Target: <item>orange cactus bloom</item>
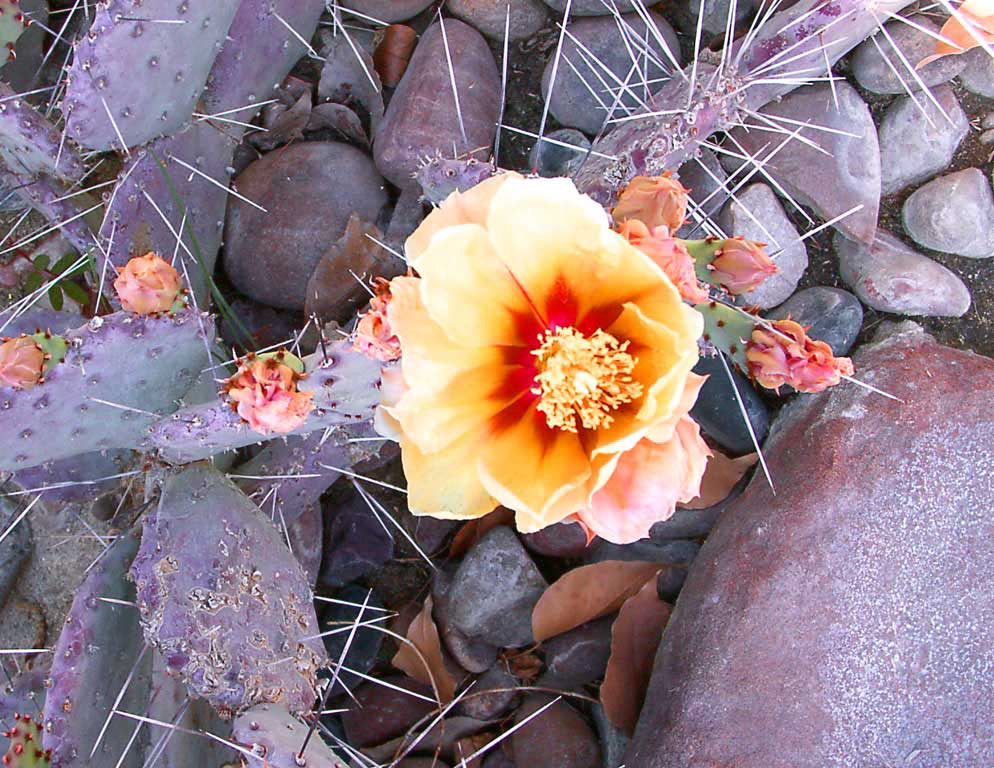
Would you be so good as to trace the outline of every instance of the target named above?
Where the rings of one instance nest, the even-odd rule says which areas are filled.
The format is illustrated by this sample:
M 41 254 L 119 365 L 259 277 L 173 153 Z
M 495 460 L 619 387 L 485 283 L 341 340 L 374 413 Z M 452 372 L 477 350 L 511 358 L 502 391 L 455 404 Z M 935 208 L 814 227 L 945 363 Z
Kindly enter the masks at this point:
M 685 303 L 660 266 L 610 228 L 604 211 L 565 179 L 525 179 L 512 172 L 491 178 L 465 193 L 452 195 L 406 242 L 407 259 L 421 277 L 397 277 L 391 282 L 390 325 L 401 341 L 401 383 L 392 382 L 384 406 L 390 427 L 399 438 L 412 512 L 452 519 L 477 518 L 502 504 L 514 510 L 519 530 L 531 533 L 577 514 L 598 535 L 616 542 L 646 535 L 652 522 L 673 514 L 672 498 L 699 484 L 702 467 L 682 461 L 675 494 L 666 494 L 637 525 L 621 526 L 610 513 L 585 515 L 626 455 L 645 441 L 668 444 L 691 407 L 702 379 L 690 372 L 698 358 L 697 340 L 703 329 L 702 317 Z M 636 464 L 654 472 L 656 456 L 636 457 Z
M 296 383 L 300 376 L 292 369 L 273 358 L 254 358 L 242 362 L 237 372 L 228 382 L 227 392 L 237 413 L 254 430 L 264 435 L 272 433 L 285 434 L 293 431 L 303 425 L 307 416 L 313 408 L 312 393 L 298 391 Z
M 689 190 L 684 187 L 667 172 L 657 177 L 648 177 L 640 176 L 633 178 L 619 196 L 618 202 L 611 214 L 619 226 L 628 220 L 637 219 L 651 229 L 664 225 L 672 232 L 676 232 L 686 220 Z
M 619 233 L 631 243 L 658 264 L 678 289 L 682 297 L 693 304 L 699 304 L 708 300 L 709 292 L 699 281 L 696 274 L 694 261 L 683 242 L 670 236 L 670 230 L 663 225 L 651 230 L 641 220 L 633 219 L 625 222 L 618 229 Z
M 41 381 L 43 373 L 45 356 L 43 350 L 35 340 L 28 336 L 19 337 L 5 340 L 0 344 L 0 386 L 10 387 L 23 390 L 31 389 Z
M 801 392 L 816 393 L 839 383 L 843 376 L 850 376 L 855 372 L 850 358 L 836 357 L 827 343 L 810 339 L 801 325 L 789 319 L 771 322 L 772 329 L 757 326 L 746 346 L 746 360 L 749 373 L 762 386 L 775 390 L 786 384 Z
M 120 270 L 114 282 L 114 287 L 125 310 L 141 314 L 167 311 L 174 305 L 181 288 L 181 279 L 176 269 L 152 251 L 143 256 L 131 258 L 124 268 Z

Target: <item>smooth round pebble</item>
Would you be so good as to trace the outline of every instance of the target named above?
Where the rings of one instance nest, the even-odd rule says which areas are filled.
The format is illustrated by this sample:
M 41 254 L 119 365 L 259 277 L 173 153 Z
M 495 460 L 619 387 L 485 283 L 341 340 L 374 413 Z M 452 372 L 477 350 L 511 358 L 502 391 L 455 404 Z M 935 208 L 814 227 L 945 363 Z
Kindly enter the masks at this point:
M 861 328 L 864 314 L 862 306 L 858 298 L 850 292 L 833 287 L 815 286 L 798 292 L 784 303 L 767 314 L 768 319 L 777 320 L 789 318 L 806 327 L 808 337 L 828 343 L 835 356 L 845 355 L 853 346 Z
M 987 98 L 994 99 L 994 58 L 985 49 L 977 48 L 961 56 L 967 63 L 958 78 L 960 83 L 970 92 Z
M 718 357 L 703 356 L 694 368 L 694 372 L 708 377 L 691 412 L 692 418 L 699 423 L 703 431 L 720 446 L 736 456 L 752 452 L 755 448 L 735 395 L 736 390 L 743 402 L 755 436 L 761 443 L 769 428 L 770 419 L 769 410 L 748 379 L 729 363 L 727 372 Z
M 447 0 L 446 6 L 452 15 L 475 27 L 479 31 L 490 39 L 504 40 L 505 30 L 509 28 L 509 40 L 514 41 L 529 38 L 543 27 L 549 15 L 548 7 L 540 0 Z M 510 24 L 507 28 L 508 9 L 510 9 Z
M 583 133 L 574 129 L 561 129 L 548 134 L 546 138 L 567 144 L 577 148 L 573 149 L 550 141 L 536 141 L 529 156 L 530 167 L 541 177 L 554 177 L 571 175 L 584 161 L 591 143 Z
M 914 241 L 923 247 L 973 258 L 988 258 L 994 255 L 994 194 L 984 173 L 976 168 L 969 168 L 931 180 L 909 196 L 902 209 L 902 219 L 905 230 Z
M 857 47 L 852 58 L 852 72 L 858 83 L 865 89 L 880 94 L 895 94 L 921 90 L 920 80 L 925 86 L 930 87 L 949 81 L 963 70 L 966 64 L 962 56 L 945 56 L 911 72 L 894 49 L 895 44 L 907 62 L 913 67 L 920 61 L 934 52 L 935 38 L 901 21 L 891 21 L 883 27 L 889 38 L 880 32 Z M 938 34 L 938 26 L 925 16 L 917 15 L 912 18 L 916 24 Z
M 573 0 L 570 10 L 571 18 L 577 16 L 600 16 L 609 15 L 614 12 L 611 6 L 603 0 Z M 615 0 L 614 6 L 620 13 L 627 13 L 635 10 L 635 0 Z M 566 11 L 567 0 L 544 0 L 546 5 L 561 15 Z
M 407 20 L 413 17 L 431 5 L 434 0 L 339 0 L 339 4 L 342 8 L 354 10 L 360 13 L 380 21 L 391 23 Z

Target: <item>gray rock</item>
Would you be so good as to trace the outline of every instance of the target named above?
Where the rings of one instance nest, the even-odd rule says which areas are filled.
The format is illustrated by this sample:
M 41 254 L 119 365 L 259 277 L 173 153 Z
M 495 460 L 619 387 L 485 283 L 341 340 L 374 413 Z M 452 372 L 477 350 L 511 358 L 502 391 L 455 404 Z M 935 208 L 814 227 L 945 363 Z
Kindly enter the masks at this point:
M 361 496 L 356 493 L 341 501 L 325 503 L 324 546 L 319 581 L 324 587 L 337 588 L 361 578 L 377 567 L 389 561 L 394 554 L 394 540 L 377 519 Z
M 559 522 L 535 532 L 521 535 L 524 545 L 532 552 L 549 557 L 560 558 L 574 558 L 581 557 L 585 552 L 588 546 L 586 534 L 581 526 L 573 523 Z
M 335 594 L 336 603 L 327 603 L 319 628 L 322 633 L 340 630 L 334 634 L 327 634 L 322 638 L 329 657 L 336 665 L 341 658 L 344 665 L 361 674 L 367 674 L 375 664 L 385 636 L 376 626 L 360 626 L 351 634 L 351 625 L 357 622 L 366 622 L 384 615 L 383 605 L 375 593 L 356 585 L 351 585 Z M 352 672 L 342 669 L 332 695 L 337 695 L 361 685 L 363 679 Z M 347 653 L 343 653 L 348 642 Z M 367 607 L 362 609 L 364 603 Z
M 934 52 L 935 38 L 901 21 L 890 21 L 883 27 L 890 39 L 880 32 L 857 47 L 852 60 L 852 71 L 859 84 L 870 91 L 882 94 L 894 94 L 920 90 L 921 86 L 912 71 L 916 73 L 925 86 L 931 87 L 949 81 L 963 70 L 965 63 L 961 56 L 945 56 L 919 69 L 914 69 L 919 61 Z M 926 16 L 916 14 L 913 18 L 916 24 L 937 33 L 939 27 Z M 901 54 L 895 51 L 894 44 Z
M 391 23 L 407 20 L 413 17 L 432 4 L 433 0 L 339 0 L 339 4 L 342 8 L 351 9 L 380 21 Z
M 611 114 L 616 119 L 639 105 L 633 93 L 642 98 L 644 77 L 650 84 L 650 92 L 661 87 L 660 79 L 670 73 L 673 59 L 679 62 L 680 48 L 674 31 L 660 15 L 649 12 L 655 28 L 653 32 L 638 14 L 622 15 L 628 31 L 623 35 L 615 18 L 580 18 L 568 26 L 569 33 L 564 42 L 550 101 L 550 113 L 562 124 L 594 135 L 600 130 L 616 100 L 616 93 L 622 82 L 629 90 Z M 627 45 L 644 46 L 647 37 L 655 60 L 647 62 L 641 57 L 638 72 L 631 74 L 632 62 Z M 543 74 L 542 95 L 548 99 L 556 58 L 551 56 Z M 660 37 L 671 55 L 667 55 L 660 43 Z M 595 57 L 601 64 L 589 64 Z M 606 74 L 608 69 L 617 80 Z
M 911 323 L 902 323 L 884 342 L 859 349 L 855 362 L 859 378 L 901 399 L 900 403 L 848 384 L 795 400 L 781 412 L 765 452 L 777 485 L 775 496 L 759 475 L 716 525 L 695 562 L 659 646 L 649 691 L 626 763 L 631 768 L 771 768 L 845 768 L 877 766 L 977 766 L 989 764 L 994 735 L 994 533 L 994 476 L 982 468 L 994 467 L 994 426 L 989 396 L 994 386 L 994 360 L 936 344 Z
M 767 309 L 784 301 L 794 292 L 808 265 L 808 256 L 806 247 L 773 191 L 768 185 L 759 183 L 750 185 L 737 194 L 737 198 L 727 203 L 719 218 L 720 227 L 729 236 L 742 236 L 749 240 L 767 243 L 767 251 L 777 264 L 779 271 L 753 290 L 738 297 L 737 303 Z
M 546 766 L 558 768 L 599 768 L 601 762 L 600 749 L 595 735 L 579 713 L 563 700 L 554 703 L 513 733 L 511 737 L 515 766 Z M 515 724 L 520 724 L 552 700 L 544 696 L 532 695 L 527 698 L 515 717 Z
M 576 147 L 575 149 L 545 141 L 536 141 L 529 155 L 529 165 L 539 176 L 548 177 L 569 176 L 579 168 L 585 160 L 591 143 L 582 132 L 575 129 L 562 129 L 548 133 L 547 138 Z
M 480 675 L 476 680 L 470 691 L 458 706 L 458 714 L 484 721 L 498 718 L 508 711 L 515 703 L 518 697 L 516 690 L 519 682 L 499 663 Z
M 732 454 L 739 455 L 753 452 L 755 448 L 735 396 L 736 389 L 744 404 L 753 430 L 761 445 L 769 426 L 769 410 L 749 381 L 729 364 L 731 379 L 717 357 L 702 357 L 694 368 L 694 372 L 708 377 L 691 412 L 691 416 L 699 423 L 704 432 L 720 446 Z
M 372 747 L 404 734 L 410 726 L 433 713 L 436 706 L 431 702 L 433 692 L 430 686 L 400 675 L 392 675 L 379 678 L 391 687 L 377 681 L 364 684 L 354 692 L 355 700 L 347 711 L 341 715 L 349 745 L 355 748 Z M 408 692 L 419 694 L 417 698 Z
M 922 94 L 898 97 L 886 111 L 878 131 L 880 149 L 882 194 L 887 195 L 900 191 L 907 186 L 924 180 L 948 168 L 956 150 L 969 131 L 969 122 L 950 87 L 940 86 L 931 91 L 938 106 Z
M 547 674 L 564 687 L 569 688 L 579 687 L 603 677 L 611 649 L 611 629 L 615 616 L 612 615 L 585 623 L 571 630 L 549 639 L 544 644 L 546 668 Z
M 571 7 L 571 18 L 583 16 L 598 16 L 609 15 L 613 13 L 612 6 L 622 13 L 630 12 L 635 10 L 635 0 L 614 0 L 613 4 L 607 0 L 573 0 Z M 545 0 L 546 4 L 560 15 L 564 13 L 568 0 Z
M 510 7 L 509 39 L 515 41 L 531 37 L 543 27 L 549 15 L 547 7 L 539 0 L 447 0 L 446 6 L 452 15 L 470 24 L 490 39 L 504 40 L 508 8 Z
M 732 11 L 732 0 L 690 0 L 684 13 L 678 12 L 681 30 L 690 37 L 695 36 L 699 21 L 704 36 L 723 36 L 726 32 L 728 16 Z M 753 0 L 736 0 L 735 5 L 736 23 L 740 22 L 748 16 L 754 5 Z M 700 19 L 703 8 L 703 20 Z
M 451 619 L 453 625 L 467 636 L 481 639 L 499 647 L 520 647 L 533 642 L 531 619 L 532 609 L 548 585 L 511 528 L 500 526 L 491 530 L 474 546 L 457 569 L 448 593 Z
M 600 742 L 602 757 L 602 768 L 624 768 L 625 762 L 625 755 L 628 749 L 630 742 L 629 736 L 613 725 L 606 715 L 603 708 L 600 704 L 593 704 L 590 708 L 592 718 L 594 722 Z
M 500 78 L 494 58 L 484 37 L 473 28 L 458 20 L 445 20 L 445 39 L 440 23 L 433 24 L 422 36 L 404 76 L 394 94 L 374 141 L 374 159 L 382 174 L 399 187 L 413 187 L 416 183 L 412 176 L 420 164 L 419 158 L 440 153 L 450 157 L 454 147 L 458 153 L 481 152 L 481 159 L 487 159 L 494 141 L 500 105 Z M 446 58 L 446 40 L 451 61 L 459 63 L 455 68 L 456 91 L 459 98 L 458 112 Z M 465 135 L 464 140 L 459 119 L 460 111 Z
M 861 328 L 863 319 L 863 309 L 857 297 L 847 291 L 831 287 L 818 286 L 799 291 L 786 302 L 767 314 L 768 318 L 774 320 L 790 318 L 804 326 L 809 337 L 828 343 L 836 357 L 846 355 L 855 342 Z
M 801 204 L 809 206 L 826 221 L 839 216 L 859 206 L 863 207 L 838 222 L 835 227 L 854 239 L 869 243 L 875 231 L 879 207 L 881 168 L 876 129 L 869 110 L 854 87 L 839 81 L 834 90 L 838 98 L 838 109 L 829 83 L 822 83 L 798 88 L 779 101 L 768 104 L 759 111 L 775 120 L 779 117 L 828 128 L 835 132 L 811 128 L 802 130 L 800 136 L 820 147 L 821 151 L 794 139 L 781 147 L 783 136 L 765 131 L 734 129 L 732 134 L 743 150 L 759 162 L 765 162 L 765 169 L 788 194 Z M 733 169 L 742 162 L 722 155 L 722 162 Z
M 967 64 L 959 75 L 959 82 L 969 91 L 977 95 L 994 99 L 994 59 L 986 49 L 977 48 L 961 56 Z
M 961 279 L 946 267 L 915 251 L 887 232 L 880 230 L 871 246 L 849 241 L 837 233 L 833 242 L 838 257 L 841 276 L 865 304 L 877 310 L 907 315 L 958 317 L 968 312 L 971 301 L 970 292 Z
M 0 534 L 6 534 L 5 538 L 0 544 L 0 609 L 4 605 L 14 586 L 20 573 L 21 569 L 31 552 L 32 546 L 31 530 L 27 521 L 22 519 L 17 526 L 8 532 L 20 513 L 22 505 L 14 504 L 10 497 L 1 497 L 0 502 Z
M 433 612 L 442 642 L 458 665 L 467 671 L 478 674 L 484 673 L 494 665 L 500 649 L 496 646 L 482 640 L 469 637 L 453 624 L 449 607 L 449 592 L 454 574 L 448 570 L 438 569 L 432 583 L 432 595 L 435 603 Z
M 709 228 L 702 227 L 701 222 L 703 217 L 711 218 L 717 214 L 729 198 L 726 185 L 727 175 L 715 153 L 706 148 L 701 150 L 699 156 L 688 161 L 681 166 L 677 175 L 679 180 L 689 191 L 689 195 L 692 205 L 688 206 L 688 222 L 677 232 L 680 237 L 686 239 L 695 239 L 712 232 Z
M 236 178 L 234 185 L 240 195 L 252 201 L 253 205 L 232 196 L 229 201 L 225 229 L 224 269 L 230 280 L 242 293 L 259 302 L 281 308 L 301 311 L 304 307 L 307 283 L 320 258 L 344 233 L 349 216 L 355 211 L 363 221 L 374 223 L 387 200 L 383 180 L 367 156 L 352 146 L 335 142 L 305 142 L 277 149 L 254 162 Z
M 692 541 L 677 539 L 658 540 L 654 537 L 623 545 L 601 540 L 592 544 L 584 560 L 587 564 L 608 561 L 630 561 L 653 562 L 662 565 L 689 565 L 699 552 L 699 545 Z
M 994 255 L 994 197 L 990 184 L 982 171 L 976 168 L 969 168 L 931 180 L 917 190 L 906 200 L 902 209 L 902 219 L 905 230 L 919 245 L 936 250 L 974 258 L 988 258 Z

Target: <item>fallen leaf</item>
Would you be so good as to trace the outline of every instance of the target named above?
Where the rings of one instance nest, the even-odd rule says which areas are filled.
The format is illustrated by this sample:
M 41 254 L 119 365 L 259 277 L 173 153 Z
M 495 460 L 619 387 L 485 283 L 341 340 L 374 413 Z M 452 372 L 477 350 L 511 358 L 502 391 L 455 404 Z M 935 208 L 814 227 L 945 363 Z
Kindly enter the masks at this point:
M 713 456 L 709 459 L 701 485 L 701 494 L 688 503 L 678 504 L 679 508 L 695 510 L 708 508 L 724 500 L 747 471 L 754 466 L 758 459 L 758 455 L 753 453 L 733 459 L 718 451 L 713 450 Z
M 612 626 L 612 636 L 610 654 L 603 682 L 600 689 L 600 698 L 606 715 L 615 726 L 632 735 L 647 692 L 656 652 L 661 639 L 661 635 L 671 613 L 671 606 L 658 598 L 656 579 L 652 578 L 645 583 L 639 591 L 625 602 Z
M 945 55 L 958 55 L 985 44 L 994 43 L 994 0 L 965 0 L 944 24 L 938 33 L 950 42 L 936 40 L 933 54 L 924 58 L 916 66 L 916 70 Z
M 393 24 L 386 28 L 382 40 L 376 48 L 373 57 L 376 70 L 384 86 L 393 88 L 398 85 L 406 70 L 417 41 L 417 33 L 411 27 L 400 24 Z
M 615 612 L 653 576 L 663 567 L 658 563 L 635 561 L 605 561 L 573 569 L 565 574 L 546 590 L 534 607 L 532 619 L 533 631 L 536 642 L 540 642 L 574 628 L 586 622 Z
M 412 645 L 402 644 L 391 662 L 393 666 L 403 671 L 416 680 L 434 686 L 442 704 L 447 704 L 453 700 L 456 682 L 446 666 L 437 628 L 432 617 L 433 600 L 429 596 L 420 612 L 411 623 L 407 631 L 407 638 Z M 414 649 L 420 652 L 421 657 Z
M 506 507 L 499 507 L 483 517 L 470 520 L 461 527 L 454 537 L 449 549 L 449 557 L 460 557 L 470 550 L 484 535 L 496 526 L 508 524 L 514 521 L 514 512 Z
M 519 651 L 507 650 L 502 653 L 501 658 L 509 672 L 512 676 L 528 684 L 537 679 L 543 668 L 543 662 L 536 654 L 530 651 Z

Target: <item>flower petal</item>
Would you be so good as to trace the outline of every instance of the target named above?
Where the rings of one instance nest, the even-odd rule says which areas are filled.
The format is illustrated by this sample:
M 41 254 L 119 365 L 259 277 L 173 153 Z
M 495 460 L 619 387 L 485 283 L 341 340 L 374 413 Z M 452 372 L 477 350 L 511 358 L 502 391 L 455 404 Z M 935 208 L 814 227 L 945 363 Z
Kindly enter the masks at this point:
M 488 345 L 524 345 L 534 340 L 542 329 L 538 316 L 530 307 L 523 292 L 509 271 L 497 257 L 485 229 L 474 223 L 449 228 L 436 234 L 416 264 L 422 279 L 420 286 L 421 296 L 429 314 L 444 330 L 447 336 L 458 344 L 469 347 Z
M 429 454 L 423 453 L 409 440 L 401 439 L 401 449 L 403 468 L 408 484 L 408 507 L 414 515 L 426 515 L 443 519 L 470 519 L 481 517 L 494 509 L 499 504 L 485 489 L 478 476 L 474 462 L 466 460 L 467 455 L 472 455 L 478 448 L 479 435 L 469 434 L 451 444 L 441 451 Z

